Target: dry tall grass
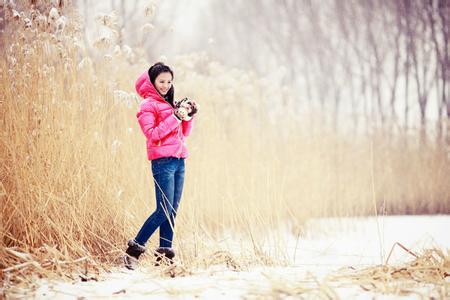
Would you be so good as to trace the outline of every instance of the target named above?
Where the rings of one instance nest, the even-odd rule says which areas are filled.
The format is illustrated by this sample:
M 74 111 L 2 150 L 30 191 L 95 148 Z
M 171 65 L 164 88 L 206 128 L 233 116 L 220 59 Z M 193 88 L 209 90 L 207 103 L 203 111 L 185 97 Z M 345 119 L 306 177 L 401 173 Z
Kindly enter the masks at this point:
M 437 249 L 425 249 L 419 254 L 414 254 L 408 249 L 402 247 L 416 258 L 412 261 L 399 265 L 392 266 L 387 262 L 383 265 L 374 266 L 361 269 L 352 268 L 351 270 L 342 269 L 340 274 L 332 275 L 330 280 L 344 286 L 359 285 L 363 290 L 368 291 L 401 296 L 418 295 L 423 298 L 447 299 L 450 295 L 448 288 L 448 278 L 450 275 L 450 264 L 449 251 L 444 251 Z
M 88 255 L 97 261 L 109 260 L 123 250 L 126 240 L 135 234 L 154 206 L 154 195 L 149 163 L 146 159 L 145 141 L 135 117 L 138 99 L 134 92 L 134 80 L 152 63 L 145 61 L 144 50 L 116 46 L 104 41 L 101 55 L 89 58 L 84 48 L 76 16 L 67 11 L 66 19 L 40 24 L 38 20 L 52 17 L 49 6 L 42 13 L 26 10 L 23 15 L 5 7 L 4 33 L 0 36 L 4 55 L 0 58 L 1 120 L 0 152 L 1 252 L 0 265 L 2 269 L 16 265 L 22 261 L 5 248 L 26 253 L 47 247 L 54 247 L 63 254 L 74 259 Z M 202 105 L 189 144 L 191 156 L 187 161 L 185 190 L 177 221 L 176 245 L 180 248 L 180 257 L 188 264 L 211 253 L 208 245 L 225 230 L 241 232 L 249 238 L 251 247 L 243 249 L 243 253 L 257 254 L 261 262 L 268 262 L 258 250 L 260 234 L 289 220 L 298 226 L 308 217 L 328 215 L 352 215 L 373 214 L 375 209 L 392 213 L 449 213 L 450 190 L 448 183 L 450 168 L 446 154 L 439 146 L 417 146 L 417 137 L 403 136 L 388 139 L 381 133 L 360 137 L 343 136 L 322 126 L 320 113 L 297 116 L 289 105 L 276 110 L 280 96 L 280 88 L 250 73 L 232 69 L 209 60 L 203 55 L 189 55 L 168 62 L 175 70 L 175 84 L 178 97 L 190 96 Z M 296 99 L 286 89 L 282 89 L 282 97 Z M 150 245 L 155 245 L 156 239 L 152 238 Z

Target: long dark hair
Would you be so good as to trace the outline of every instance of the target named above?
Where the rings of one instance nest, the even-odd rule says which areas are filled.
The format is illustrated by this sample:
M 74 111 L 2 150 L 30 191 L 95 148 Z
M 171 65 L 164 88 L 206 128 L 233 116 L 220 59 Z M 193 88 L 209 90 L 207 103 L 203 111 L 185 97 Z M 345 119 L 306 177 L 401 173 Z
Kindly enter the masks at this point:
M 173 72 L 170 67 L 161 62 L 158 62 L 149 68 L 148 73 L 151 82 L 155 87 L 155 81 L 159 74 L 166 72 L 168 72 L 171 74 L 172 78 L 174 77 Z M 162 97 L 173 106 L 174 94 L 174 87 L 173 84 L 165 96 Z

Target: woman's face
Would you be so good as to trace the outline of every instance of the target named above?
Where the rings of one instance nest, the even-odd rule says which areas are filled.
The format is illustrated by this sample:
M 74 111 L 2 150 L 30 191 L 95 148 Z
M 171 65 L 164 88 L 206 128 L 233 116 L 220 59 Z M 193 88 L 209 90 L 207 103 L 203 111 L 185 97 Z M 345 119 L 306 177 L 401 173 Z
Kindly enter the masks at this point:
M 158 75 L 155 80 L 155 87 L 158 92 L 162 95 L 165 96 L 171 87 L 172 85 L 172 76 L 170 72 L 163 72 Z

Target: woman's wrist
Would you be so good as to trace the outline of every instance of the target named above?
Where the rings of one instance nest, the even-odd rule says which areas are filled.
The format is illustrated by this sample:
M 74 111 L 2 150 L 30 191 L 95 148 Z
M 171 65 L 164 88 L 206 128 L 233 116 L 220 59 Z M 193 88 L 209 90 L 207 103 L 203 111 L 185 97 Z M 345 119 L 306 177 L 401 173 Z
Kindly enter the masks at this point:
M 181 123 L 182 121 L 181 117 L 179 116 L 178 115 L 178 114 L 174 112 L 174 114 L 173 114 L 175 117 L 178 123 Z

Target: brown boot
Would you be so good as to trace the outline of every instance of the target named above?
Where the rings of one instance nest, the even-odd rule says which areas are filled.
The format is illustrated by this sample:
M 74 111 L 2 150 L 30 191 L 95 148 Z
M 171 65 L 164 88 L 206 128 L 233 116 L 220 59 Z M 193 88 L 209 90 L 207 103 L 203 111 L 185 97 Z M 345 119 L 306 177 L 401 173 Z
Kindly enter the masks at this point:
M 160 247 L 155 250 L 154 254 L 156 258 L 155 266 L 159 266 L 162 263 L 168 264 L 172 264 L 174 263 L 173 259 L 175 255 L 173 248 L 169 247 Z
M 125 267 L 131 270 L 135 270 L 137 268 L 139 256 L 145 252 L 146 250 L 145 246 L 143 246 L 139 244 L 134 240 L 129 240 L 128 243 L 128 247 L 126 251 L 126 253 L 123 258 Z

